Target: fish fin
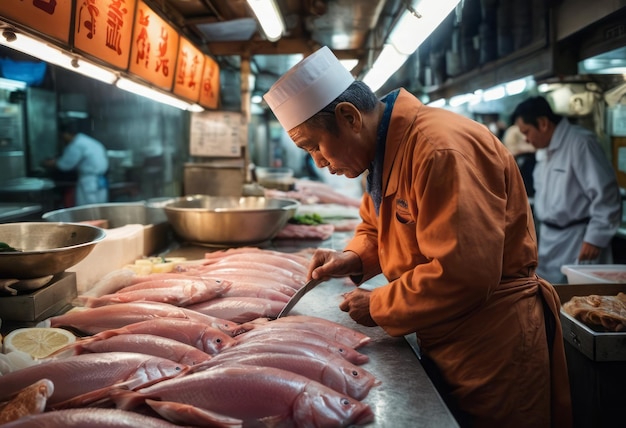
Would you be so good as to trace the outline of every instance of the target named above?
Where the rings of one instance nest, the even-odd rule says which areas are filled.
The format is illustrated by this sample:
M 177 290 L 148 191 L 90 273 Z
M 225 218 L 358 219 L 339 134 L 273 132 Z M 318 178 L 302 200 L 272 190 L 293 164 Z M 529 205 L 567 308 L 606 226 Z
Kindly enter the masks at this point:
M 109 398 L 113 401 L 118 409 L 130 410 L 144 403 L 144 396 L 140 393 L 119 388 L 116 387 L 110 390 L 109 394 Z
M 221 428 L 234 428 L 243 426 L 243 421 L 239 419 L 233 418 L 205 409 L 182 403 L 165 401 L 161 401 L 146 399 L 145 401 L 153 410 L 166 419 L 177 424 L 186 424 L 206 426 Z

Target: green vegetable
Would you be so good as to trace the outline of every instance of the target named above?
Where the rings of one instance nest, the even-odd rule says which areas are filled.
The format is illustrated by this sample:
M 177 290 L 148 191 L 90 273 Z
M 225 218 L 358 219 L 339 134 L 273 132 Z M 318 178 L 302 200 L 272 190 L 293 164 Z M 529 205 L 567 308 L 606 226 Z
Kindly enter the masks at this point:
M 0 242 L 0 252 L 20 252 L 20 250 L 14 248 L 4 242 Z
M 297 215 L 291 218 L 288 222 L 292 224 L 313 225 L 324 224 L 325 222 L 323 218 L 318 214 L 312 213 L 314 214 L 309 214 Z

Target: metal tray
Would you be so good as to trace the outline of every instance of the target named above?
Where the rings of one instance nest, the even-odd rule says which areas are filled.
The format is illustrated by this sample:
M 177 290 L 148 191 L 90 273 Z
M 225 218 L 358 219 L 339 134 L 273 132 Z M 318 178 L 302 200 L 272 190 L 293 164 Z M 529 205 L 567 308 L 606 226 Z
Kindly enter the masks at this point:
M 598 332 L 565 312 L 561 308 L 560 315 L 564 339 L 592 361 L 602 362 L 617 361 L 626 361 L 626 332 Z M 560 297 L 562 303 L 569 301 L 573 296 L 602 295 L 610 295 L 615 296 L 619 292 L 626 292 L 626 284 L 585 284 L 557 285 L 555 288 Z

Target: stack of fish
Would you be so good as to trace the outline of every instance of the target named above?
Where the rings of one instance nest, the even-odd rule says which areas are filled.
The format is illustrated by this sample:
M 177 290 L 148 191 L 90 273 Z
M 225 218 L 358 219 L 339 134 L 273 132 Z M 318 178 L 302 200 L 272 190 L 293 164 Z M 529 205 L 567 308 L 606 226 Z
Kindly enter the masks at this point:
M 272 314 L 255 312 L 247 305 L 245 310 L 224 318 L 220 315 L 236 313 L 228 310 L 196 309 L 207 302 L 234 299 L 272 299 L 245 294 L 260 292 L 261 288 L 274 289 L 288 298 L 290 294 L 273 285 L 303 283 L 304 266 L 301 259 L 281 257 L 268 250 L 240 249 L 208 254 L 206 262 L 185 264 L 175 273 L 148 278 L 117 272 L 99 285 L 99 289 L 81 297 L 84 307 L 50 319 L 50 326 L 70 328 L 86 335 L 37 364 L 0 377 L 0 402 L 9 403 L 0 412 L 20 406 L 14 401 L 33 385 L 38 385 L 37 405 L 23 411 L 4 427 L 41 426 L 169 426 L 178 425 L 230 427 L 250 426 L 338 427 L 368 424 L 375 419 L 371 408 L 362 401 L 380 381 L 363 367 L 369 357 L 357 350 L 371 341 L 369 337 L 355 330 L 321 318 L 298 315 L 272 320 Z M 275 275 L 266 282 L 250 281 L 254 264 L 246 257 L 257 250 L 256 259 L 293 262 L 292 271 L 282 266 L 280 282 Z M 201 302 L 196 294 L 204 296 Z

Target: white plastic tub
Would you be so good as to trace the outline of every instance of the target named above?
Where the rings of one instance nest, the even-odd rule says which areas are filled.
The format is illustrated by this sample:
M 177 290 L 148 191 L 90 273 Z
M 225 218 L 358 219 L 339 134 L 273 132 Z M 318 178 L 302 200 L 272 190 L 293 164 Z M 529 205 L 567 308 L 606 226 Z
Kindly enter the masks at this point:
M 626 264 L 615 265 L 603 264 L 589 265 L 563 265 L 561 268 L 562 273 L 567 276 L 568 284 L 612 283 L 626 283 Z

